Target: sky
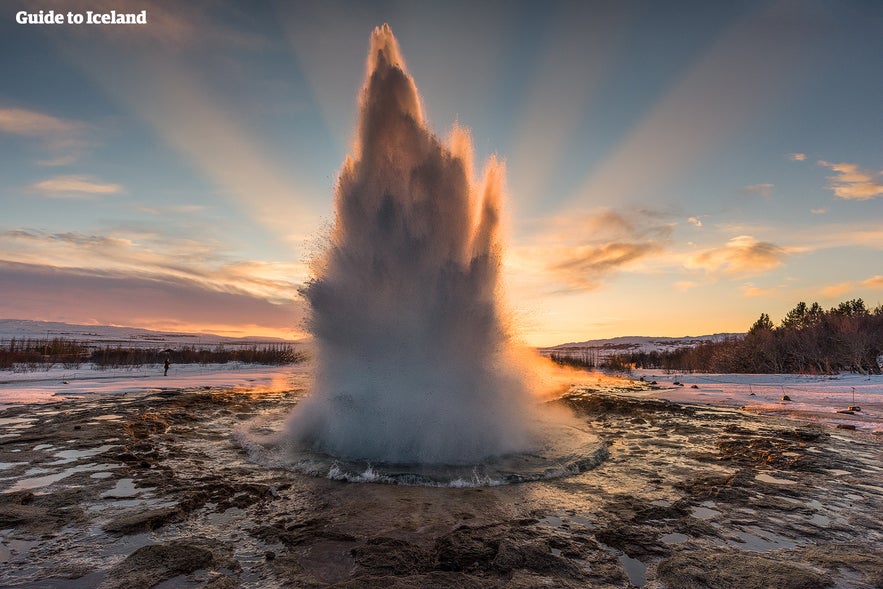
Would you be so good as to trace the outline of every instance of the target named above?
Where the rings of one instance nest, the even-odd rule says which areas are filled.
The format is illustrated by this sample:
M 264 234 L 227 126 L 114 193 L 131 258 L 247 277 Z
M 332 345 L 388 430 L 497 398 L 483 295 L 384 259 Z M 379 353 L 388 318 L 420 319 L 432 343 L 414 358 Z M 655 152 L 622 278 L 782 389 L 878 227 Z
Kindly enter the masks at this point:
M 492 154 L 506 162 L 504 293 L 520 338 L 535 346 L 625 335 L 681 336 L 744 331 L 764 312 L 777 322 L 800 300 L 829 306 L 860 296 L 872 308 L 883 301 L 883 4 L 874 1 L 604 2 L 387 2 L 6 0 L 0 11 L 0 317 L 241 335 L 304 336 L 305 303 L 298 294 L 333 222 L 333 194 L 338 171 L 351 148 L 370 32 L 389 22 L 422 96 L 424 114 L 437 135 L 445 138 L 455 122 L 471 131 L 479 171 Z M 147 25 L 17 24 L 16 12 L 104 13 L 114 10 L 147 13 Z

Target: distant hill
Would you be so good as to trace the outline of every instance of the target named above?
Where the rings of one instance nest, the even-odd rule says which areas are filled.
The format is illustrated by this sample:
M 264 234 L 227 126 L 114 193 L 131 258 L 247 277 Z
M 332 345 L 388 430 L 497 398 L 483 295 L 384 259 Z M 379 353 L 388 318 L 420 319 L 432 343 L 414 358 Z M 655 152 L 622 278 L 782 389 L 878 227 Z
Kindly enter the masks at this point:
M 551 347 L 541 348 L 540 353 L 547 356 L 554 354 L 577 357 L 595 357 L 600 359 L 610 355 L 637 352 L 659 352 L 694 346 L 705 343 L 721 341 L 726 339 L 745 336 L 740 333 L 720 333 L 711 335 L 674 337 L 628 336 L 566 343 Z
M 191 333 L 156 331 L 130 327 L 67 324 L 69 323 L 8 319 L 0 319 L 0 341 L 16 338 L 48 339 L 59 338 L 109 345 L 119 345 L 129 347 L 141 347 L 186 345 L 193 346 L 208 346 L 220 344 L 231 346 L 245 345 L 259 343 L 292 343 L 291 341 L 270 337 L 252 337 L 238 338 L 202 333 Z

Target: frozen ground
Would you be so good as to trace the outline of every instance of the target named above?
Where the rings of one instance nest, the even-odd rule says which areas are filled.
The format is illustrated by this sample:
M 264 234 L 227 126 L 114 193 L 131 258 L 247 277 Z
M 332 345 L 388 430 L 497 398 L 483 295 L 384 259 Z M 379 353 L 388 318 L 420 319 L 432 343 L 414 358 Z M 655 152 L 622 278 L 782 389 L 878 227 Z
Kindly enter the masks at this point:
M 630 377 L 648 382 L 656 381 L 658 388 L 629 394 L 678 402 L 741 409 L 751 412 L 834 425 L 850 426 L 869 432 L 883 432 L 883 375 L 842 374 L 829 376 L 736 374 L 670 374 L 656 370 L 635 370 Z M 0 407 L 21 403 L 42 403 L 98 396 L 135 394 L 184 389 L 245 389 L 276 391 L 305 386 L 309 379 L 310 364 L 290 366 L 259 366 L 229 363 L 210 365 L 173 365 L 165 378 L 161 365 L 127 369 L 93 370 L 89 364 L 73 371 L 59 367 L 46 371 L 18 373 L 0 370 Z M 851 414 L 837 412 L 848 410 L 852 405 L 862 409 Z M 792 400 L 783 401 L 785 395 Z
M 70 399 L 100 396 L 150 393 L 165 390 L 194 389 L 255 389 L 269 392 L 291 388 L 307 377 L 308 365 L 275 366 L 247 365 L 235 362 L 223 364 L 190 364 L 172 365 L 167 376 L 163 376 L 163 365 L 152 365 L 135 368 L 124 368 L 101 370 L 94 370 L 90 364 L 84 364 L 78 369 L 53 368 L 45 371 L 25 372 L 0 371 L 0 408 L 13 404 L 24 403 L 44 403 Z
M 479 488 L 447 488 L 348 483 L 254 463 L 230 434 L 253 423 L 276 431 L 307 390 L 296 383 L 308 374 L 265 369 L 266 383 L 281 375 L 289 383 L 279 391 L 205 388 L 206 377 L 247 383 L 260 370 L 174 377 L 188 386 L 172 391 L 161 375 L 119 381 L 107 390 L 117 394 L 93 394 L 59 402 L 10 404 L 0 411 L 0 586 L 27 589 L 171 587 L 211 589 L 284 587 L 509 588 L 689 589 L 703 587 L 750 589 L 883 588 L 883 447 L 878 436 L 728 409 L 676 403 L 648 397 L 673 393 L 646 385 L 617 389 L 609 379 L 596 386 L 595 375 L 585 374 L 562 399 L 607 447 L 608 457 L 591 469 L 567 478 Z M 145 394 L 118 394 L 148 381 L 158 388 Z M 78 382 L 86 391 L 101 381 Z
M 883 375 L 864 375 L 848 373 L 826 376 L 743 374 L 669 374 L 656 370 L 635 370 L 631 378 L 657 382 L 661 388 L 642 395 L 683 403 L 697 403 L 720 407 L 739 408 L 755 413 L 776 415 L 787 418 L 819 422 L 836 426 L 854 426 L 858 430 L 883 433 Z M 850 407 L 860 407 L 860 411 L 844 413 Z M 791 401 L 782 399 L 787 396 Z

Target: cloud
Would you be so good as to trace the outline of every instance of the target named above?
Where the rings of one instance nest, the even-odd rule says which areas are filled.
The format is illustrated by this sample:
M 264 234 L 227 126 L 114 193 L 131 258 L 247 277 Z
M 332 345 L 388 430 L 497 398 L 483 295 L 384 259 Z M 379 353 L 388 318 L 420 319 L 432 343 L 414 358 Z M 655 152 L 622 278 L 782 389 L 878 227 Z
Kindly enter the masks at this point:
M 843 282 L 824 287 L 820 291 L 821 297 L 833 299 L 839 298 L 854 288 L 854 284 L 850 282 Z
M 883 275 L 877 275 L 862 281 L 846 281 L 826 286 L 820 290 L 820 294 L 825 298 L 832 299 L 838 299 L 843 298 L 846 294 L 863 287 L 873 289 L 883 289 Z
M 743 235 L 732 238 L 722 247 L 709 249 L 689 258 L 686 263 L 687 268 L 701 269 L 713 273 L 749 275 L 765 272 L 781 265 L 786 254 L 786 249 L 770 242 L 760 242 L 751 236 Z
M 642 243 L 611 243 L 594 246 L 580 246 L 561 252 L 563 259 L 550 265 L 549 269 L 554 273 L 565 279 L 568 283 L 578 289 L 593 289 L 599 285 L 600 278 L 609 273 L 649 254 L 660 251 L 660 245 L 650 242 Z
M 693 281 L 689 281 L 683 280 L 685 281 L 679 281 L 675 282 L 673 286 L 677 291 L 682 292 L 686 292 L 691 289 L 699 286 L 699 283 Z
M 825 208 L 814 208 L 809 210 L 813 214 L 820 215 L 825 214 L 829 211 Z
M 133 327 L 203 329 L 210 330 L 257 334 L 265 333 L 287 334 L 291 337 L 300 336 L 300 324 L 304 316 L 303 302 L 290 298 L 282 303 L 274 303 L 248 293 L 218 291 L 196 281 L 168 276 L 147 276 L 134 273 L 77 268 L 65 268 L 0 261 L 0 280 L 4 285 L 4 296 L 0 302 L 0 316 L 72 322 L 125 325 Z M 187 317 L 187 325 L 180 324 L 181 317 Z
M 861 282 L 862 285 L 867 287 L 876 288 L 883 288 L 883 275 L 877 275 Z
M 771 183 L 761 183 L 745 186 L 742 190 L 743 193 L 766 197 L 771 197 L 775 185 Z
M 781 285 L 776 287 L 766 288 L 758 287 L 751 283 L 747 283 L 742 286 L 742 292 L 745 297 L 755 297 L 768 296 L 774 294 L 779 289 L 784 287 Z
M 837 174 L 827 177 L 830 182 L 828 186 L 838 198 L 849 200 L 868 200 L 876 197 L 883 196 L 883 172 L 873 172 L 860 169 L 857 164 L 849 163 L 832 163 L 821 160 L 817 163 L 832 170 Z
M 116 194 L 124 191 L 121 185 L 104 182 L 90 176 L 82 175 L 63 175 L 41 181 L 31 185 L 31 189 L 38 191 L 51 198 L 87 198 L 97 195 Z
M 14 261 L 40 266 L 69 269 L 82 269 L 88 262 L 87 272 L 129 274 L 161 280 L 180 280 L 198 283 L 204 288 L 221 292 L 237 292 L 275 302 L 290 299 L 308 275 L 305 263 L 266 262 L 232 259 L 224 253 L 224 243 L 206 236 L 182 237 L 176 234 L 180 227 L 154 227 L 145 223 L 139 227 L 115 230 L 109 234 L 100 234 L 71 231 L 53 233 L 22 229 L 0 232 L 0 260 Z
M 59 166 L 68 165 L 77 160 L 81 152 L 86 146 L 85 136 L 88 126 L 80 122 L 61 118 L 41 112 L 20 108 L 0 108 L 0 134 L 4 133 L 39 140 L 52 152 L 49 158 L 37 161 L 40 166 Z
M 558 216 L 547 223 L 546 231 L 535 238 L 532 245 L 513 248 L 510 257 L 515 258 L 515 264 L 525 271 L 547 274 L 549 282 L 563 286 L 566 291 L 592 290 L 599 288 L 610 275 L 627 267 L 633 267 L 639 261 L 664 250 L 668 243 L 674 225 L 664 221 L 656 212 L 641 210 L 624 212 L 605 209 L 591 214 Z
M 19 108 L 0 108 L 0 132 L 33 137 L 49 137 L 63 135 L 70 135 L 78 132 L 83 128 L 80 123 L 66 120 L 42 113 Z
M 698 227 L 702 227 L 703 225 L 702 221 L 699 218 L 695 217 L 689 217 L 687 221 L 691 223 L 695 226 Z
M 804 161 L 807 159 L 807 155 L 804 153 L 792 153 L 788 156 L 790 160 L 795 161 Z

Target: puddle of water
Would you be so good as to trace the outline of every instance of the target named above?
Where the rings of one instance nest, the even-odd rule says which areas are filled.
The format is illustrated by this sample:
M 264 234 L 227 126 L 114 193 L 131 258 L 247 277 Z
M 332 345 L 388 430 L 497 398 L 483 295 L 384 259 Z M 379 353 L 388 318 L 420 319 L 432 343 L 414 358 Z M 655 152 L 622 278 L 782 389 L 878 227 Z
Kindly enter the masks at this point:
M 668 533 L 660 537 L 661 541 L 666 544 L 675 544 L 685 542 L 689 540 L 690 536 L 680 533 Z
M 125 499 L 132 498 L 144 491 L 146 489 L 135 489 L 134 480 L 129 478 L 118 479 L 114 488 L 101 494 L 101 498 Z
M 106 415 L 101 415 L 93 418 L 93 420 L 99 421 L 118 420 L 123 418 L 123 415 L 111 414 L 104 414 Z
M 64 450 L 54 453 L 53 456 L 60 459 L 59 460 L 46 464 L 50 465 L 61 465 L 80 460 L 85 458 L 89 458 L 107 451 L 116 446 L 112 445 L 102 445 L 102 446 L 85 450 Z
M 30 490 L 45 487 L 81 472 L 87 472 L 91 470 L 98 470 L 106 468 L 106 466 L 93 463 L 74 467 L 58 472 L 39 477 L 20 479 L 16 484 L 1 493 L 9 493 L 24 490 Z
M 9 417 L 5 418 L 0 418 L 0 427 L 5 426 L 14 426 L 19 424 L 28 423 L 36 421 L 36 419 L 32 417 Z
M 559 528 L 563 525 L 563 521 L 559 516 L 548 515 L 550 516 L 545 516 L 539 520 L 538 525 L 550 527 Z
M 755 480 L 766 483 L 774 484 L 789 485 L 796 484 L 796 481 L 788 479 L 784 479 L 773 477 L 764 473 L 759 473 L 761 474 L 756 475 Z
M 720 512 L 716 510 L 701 506 L 695 506 L 691 508 L 692 516 L 698 519 L 705 520 L 711 519 L 713 517 L 720 514 Z
M 115 509 L 124 508 L 146 506 L 148 502 L 143 499 L 122 499 L 111 502 L 90 505 L 87 509 L 92 512 L 99 512 L 111 508 Z
M 814 514 L 810 521 L 813 524 L 822 527 L 827 527 L 830 522 L 830 517 L 820 514 Z
M 13 468 L 20 465 L 29 464 L 26 462 L 0 462 L 0 470 L 4 470 Z
M 24 474 L 22 475 L 26 477 L 31 476 L 38 474 L 49 473 L 56 472 L 55 469 L 51 469 L 39 467 L 34 467 L 27 470 Z
M 9 539 L 3 538 L 0 542 L 0 563 L 7 563 L 18 562 L 26 560 L 29 552 L 31 548 L 38 544 L 39 540 L 29 540 Z
M 51 444 L 39 444 L 33 448 L 34 451 L 38 451 L 47 450 L 54 448 L 55 447 Z
M 109 472 L 98 472 L 91 475 L 90 474 L 90 478 L 97 479 L 103 479 L 108 478 L 113 476 L 113 473 Z
M 793 541 L 785 537 L 769 532 L 750 528 L 753 533 L 740 530 L 732 530 L 741 540 L 741 542 L 728 542 L 730 545 L 754 552 L 768 552 L 774 550 L 785 548 L 794 548 L 798 545 Z
M 644 563 L 637 559 L 632 558 L 623 553 L 618 556 L 618 559 L 624 568 L 629 579 L 631 585 L 641 588 L 646 584 L 646 566 Z
M 233 522 L 235 518 L 241 516 L 244 512 L 241 508 L 231 507 L 220 513 L 212 513 L 207 515 L 205 519 L 208 524 L 214 526 L 223 525 L 227 525 Z

